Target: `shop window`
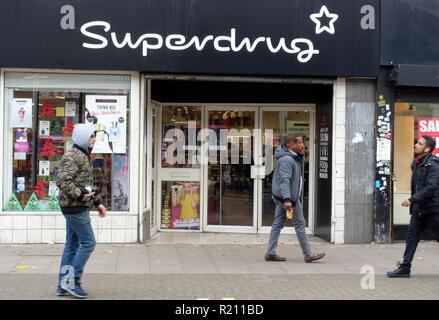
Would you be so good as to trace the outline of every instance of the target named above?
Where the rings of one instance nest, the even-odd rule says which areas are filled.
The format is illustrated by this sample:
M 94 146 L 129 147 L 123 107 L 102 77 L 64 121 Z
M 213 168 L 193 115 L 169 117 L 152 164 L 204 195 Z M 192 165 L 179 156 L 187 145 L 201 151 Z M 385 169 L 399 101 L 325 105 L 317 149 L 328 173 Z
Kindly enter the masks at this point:
M 410 198 L 411 190 L 411 171 L 410 166 L 414 158 L 413 149 L 416 142 L 422 135 L 428 135 L 436 139 L 436 143 L 439 148 L 439 104 L 415 103 L 417 104 L 407 103 L 395 103 L 394 146 L 394 173 L 395 177 L 394 186 L 394 210 L 393 223 L 396 225 L 408 225 L 410 220 L 409 209 L 401 206 L 403 200 Z M 433 153 L 438 156 L 439 150 L 437 147 Z
M 5 73 L 5 147 L 6 157 L 3 181 L 4 185 L 4 211 L 59 211 L 58 197 L 56 178 L 62 157 L 73 145 L 71 136 L 76 123 L 88 123 L 95 126 L 97 133 L 97 140 L 91 155 L 94 185 L 100 193 L 107 209 L 114 211 L 129 211 L 129 112 L 130 76 L 44 74 L 38 73 Z

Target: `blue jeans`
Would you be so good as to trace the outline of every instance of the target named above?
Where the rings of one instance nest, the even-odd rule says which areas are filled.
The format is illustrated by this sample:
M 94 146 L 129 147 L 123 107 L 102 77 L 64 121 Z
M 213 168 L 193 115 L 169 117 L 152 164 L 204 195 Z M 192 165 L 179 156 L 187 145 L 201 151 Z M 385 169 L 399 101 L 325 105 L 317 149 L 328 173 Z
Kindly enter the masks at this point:
M 58 279 L 58 284 L 60 285 L 62 280 L 70 271 L 74 271 L 74 277 L 80 279 L 83 273 L 85 264 L 94 250 L 96 242 L 93 230 L 91 224 L 90 216 L 88 211 L 84 211 L 76 214 L 64 215 L 66 222 L 66 242 L 61 262 L 60 272 Z
M 275 214 L 269 238 L 268 248 L 267 253 L 271 255 L 275 255 L 275 251 L 277 246 L 279 237 L 282 229 L 286 224 L 286 213 L 282 203 L 275 199 L 273 199 L 276 205 Z M 294 213 L 292 223 L 295 228 L 296 234 L 300 244 L 302 250 L 304 255 L 308 255 L 311 254 L 311 250 L 309 244 L 306 232 L 306 222 L 303 215 L 303 211 L 302 206 L 300 201 L 301 200 L 297 201 L 294 209 Z

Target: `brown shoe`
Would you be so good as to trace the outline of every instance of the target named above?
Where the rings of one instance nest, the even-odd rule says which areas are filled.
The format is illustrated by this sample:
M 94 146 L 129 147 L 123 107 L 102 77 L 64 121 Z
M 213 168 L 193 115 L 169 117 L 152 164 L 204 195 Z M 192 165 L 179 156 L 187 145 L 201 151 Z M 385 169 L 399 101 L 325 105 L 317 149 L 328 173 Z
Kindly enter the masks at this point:
M 277 254 L 273 255 L 266 254 L 265 257 L 265 261 L 286 261 L 286 258 L 278 256 Z
M 306 263 L 310 263 L 314 261 L 316 261 L 324 257 L 325 255 L 325 253 L 320 253 L 322 254 L 313 254 L 305 256 L 304 259 Z

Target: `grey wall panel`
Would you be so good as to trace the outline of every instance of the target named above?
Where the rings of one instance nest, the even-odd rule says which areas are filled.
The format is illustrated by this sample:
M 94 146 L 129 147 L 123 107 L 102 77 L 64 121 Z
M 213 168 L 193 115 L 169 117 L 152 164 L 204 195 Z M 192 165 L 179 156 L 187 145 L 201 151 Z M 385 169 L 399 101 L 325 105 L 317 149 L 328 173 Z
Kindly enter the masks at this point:
M 374 231 L 373 225 L 374 209 L 374 203 L 373 199 L 375 172 L 374 166 L 375 162 L 375 131 L 374 126 L 375 102 L 375 81 L 371 80 L 360 80 L 348 79 L 346 85 L 346 159 L 345 216 L 345 243 L 369 243 L 373 241 Z

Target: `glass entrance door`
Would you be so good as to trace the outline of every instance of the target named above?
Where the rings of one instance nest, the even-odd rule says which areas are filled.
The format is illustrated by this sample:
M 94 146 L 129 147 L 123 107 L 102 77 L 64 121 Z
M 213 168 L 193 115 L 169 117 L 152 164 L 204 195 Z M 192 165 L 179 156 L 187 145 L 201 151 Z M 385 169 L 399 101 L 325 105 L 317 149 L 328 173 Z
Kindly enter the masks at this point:
M 305 152 L 302 170 L 304 185 L 302 200 L 304 215 L 307 225 L 307 230 L 311 233 L 312 228 L 313 208 L 314 198 L 313 200 L 314 172 L 314 107 L 310 106 L 300 106 L 296 107 L 271 107 L 261 108 L 261 122 L 260 126 L 262 135 L 261 142 L 264 143 L 267 137 L 271 139 L 270 135 L 272 134 L 273 147 L 263 145 L 260 150 L 264 160 L 270 159 L 266 153 L 271 151 L 273 161 L 271 166 L 265 161 L 266 173 L 264 178 L 259 180 L 260 186 L 260 192 L 259 203 L 260 211 L 258 215 L 258 229 L 263 233 L 270 232 L 274 216 L 275 205 L 272 199 L 272 179 L 276 162 L 274 155 L 276 148 L 283 142 L 282 140 L 288 133 L 297 132 L 302 133 L 304 137 L 305 148 Z M 291 233 L 295 233 L 290 223 L 282 232 Z M 272 166 L 273 171 L 269 170 Z
M 256 232 L 256 196 L 252 169 L 255 153 L 253 132 L 258 122 L 258 115 L 257 108 L 229 108 L 207 107 L 206 126 L 209 130 L 208 144 L 209 156 L 207 167 L 207 220 L 206 231 Z

